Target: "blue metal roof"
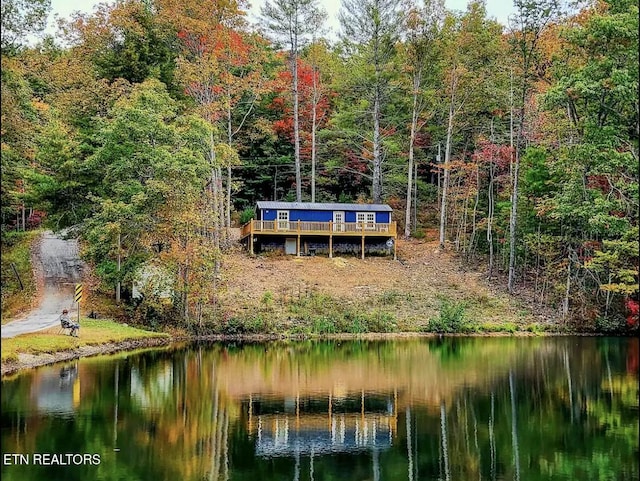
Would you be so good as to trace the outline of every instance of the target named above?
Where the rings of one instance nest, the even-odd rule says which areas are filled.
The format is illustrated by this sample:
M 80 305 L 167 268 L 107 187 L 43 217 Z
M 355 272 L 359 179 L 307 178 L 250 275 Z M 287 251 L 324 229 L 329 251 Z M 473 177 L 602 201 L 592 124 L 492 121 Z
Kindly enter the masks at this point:
M 370 204 L 326 203 L 286 202 L 266 201 L 257 201 L 257 207 L 261 210 L 265 209 L 288 210 L 311 210 L 334 211 L 341 211 L 345 210 L 367 212 L 365 211 L 380 212 L 392 212 L 391 207 L 385 204 Z

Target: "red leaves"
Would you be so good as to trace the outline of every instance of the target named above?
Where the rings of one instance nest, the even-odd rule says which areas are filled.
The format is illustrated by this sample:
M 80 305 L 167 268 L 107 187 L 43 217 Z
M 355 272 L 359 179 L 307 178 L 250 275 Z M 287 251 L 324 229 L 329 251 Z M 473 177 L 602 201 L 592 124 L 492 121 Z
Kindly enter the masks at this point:
M 506 145 L 495 144 L 485 140 L 481 140 L 479 143 L 479 149 L 476 150 L 472 157 L 477 163 L 492 163 L 497 166 L 499 171 L 506 171 L 510 165 L 513 153 L 513 150 L 510 146 Z
M 628 298 L 625 302 L 625 306 L 629 312 L 627 319 L 627 326 L 630 328 L 637 328 L 639 323 L 640 305 L 638 301 L 634 299 Z
M 299 116 L 302 143 L 301 148 L 301 155 L 310 157 L 310 133 L 312 129 L 312 121 L 314 110 L 316 115 L 316 127 L 320 127 L 327 119 L 330 107 L 328 97 L 325 92 L 319 93 L 324 90 L 320 74 L 309 65 L 299 58 L 298 65 Z M 270 106 L 272 110 L 281 112 L 281 118 L 273 123 L 274 129 L 280 136 L 287 138 L 292 142 L 294 138 L 293 129 L 293 111 L 290 87 L 292 80 L 291 70 L 285 70 L 279 73 L 278 96 L 274 98 Z M 313 102 L 314 92 L 314 80 L 317 103 Z

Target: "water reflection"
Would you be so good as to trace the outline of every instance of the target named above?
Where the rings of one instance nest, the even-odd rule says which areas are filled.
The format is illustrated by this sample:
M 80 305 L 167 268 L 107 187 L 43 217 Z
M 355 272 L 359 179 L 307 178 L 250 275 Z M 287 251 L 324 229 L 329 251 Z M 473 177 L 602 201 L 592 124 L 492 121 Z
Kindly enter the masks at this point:
M 70 364 L 39 369 L 2 382 L 2 453 L 96 453 L 101 455 L 101 465 L 48 466 L 2 464 L 2 475 L 11 480 L 37 479 L 246 480 L 290 479 L 301 480 L 413 480 L 426 479 L 459 480 L 636 479 L 638 475 L 638 339 L 548 338 L 521 339 L 499 338 L 454 339 L 434 340 L 323 342 L 236 345 L 205 344 L 112 357 L 86 359 Z

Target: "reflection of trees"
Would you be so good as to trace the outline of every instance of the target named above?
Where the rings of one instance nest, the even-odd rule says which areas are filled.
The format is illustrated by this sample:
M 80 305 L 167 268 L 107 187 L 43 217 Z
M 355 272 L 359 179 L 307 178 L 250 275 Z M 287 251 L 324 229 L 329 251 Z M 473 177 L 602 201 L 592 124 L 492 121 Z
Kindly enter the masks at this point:
M 637 373 L 620 374 L 625 358 L 615 360 L 613 351 L 626 352 L 619 345 L 638 340 L 613 340 L 608 348 L 609 364 L 619 374 L 608 375 L 606 349 L 597 350 L 595 346 L 606 341 L 593 339 L 553 339 L 544 349 L 532 351 L 522 366 L 515 367 L 507 378 L 494 385 L 492 392 L 482 394 L 475 390 L 464 390 L 457 395 L 452 405 L 447 403 L 446 420 L 431 414 L 429 419 L 417 424 L 423 427 L 411 435 L 421 444 L 429 441 L 426 433 L 438 431 L 433 425 L 438 422 L 447 429 L 448 451 L 443 453 L 442 437 L 440 450 L 433 453 L 431 461 L 421 452 L 420 472 L 429 472 L 446 479 L 446 454 L 451 468 L 451 479 L 521 479 L 536 480 L 561 479 L 635 479 L 638 475 L 637 451 L 638 447 L 638 407 Z
M 33 372 L 4 382 L 2 400 L 3 452 L 97 452 L 103 457 L 99 468 L 58 469 L 3 467 L 2 475 L 10 480 L 47 479 L 115 479 L 247 480 L 292 479 L 297 471 L 300 480 L 359 479 L 528 479 L 637 479 L 638 371 L 627 367 L 637 365 L 638 339 L 540 338 L 536 339 L 453 339 L 440 343 L 420 341 L 388 342 L 328 342 L 235 346 L 198 346 L 173 352 L 155 352 L 121 358 L 115 363 L 88 360 L 79 362 L 80 398 L 72 417 L 33 415 L 28 403 L 41 376 Z M 393 420 L 391 442 L 385 447 L 326 455 L 311 441 L 308 449 L 269 458 L 256 457 L 256 427 L 260 415 L 263 423 L 288 419 L 292 430 L 299 419 L 299 431 L 313 434 L 315 429 L 339 433 L 342 414 L 347 425 L 361 415 L 383 427 L 385 419 Z M 391 415 L 384 400 L 376 401 L 383 394 L 393 399 Z

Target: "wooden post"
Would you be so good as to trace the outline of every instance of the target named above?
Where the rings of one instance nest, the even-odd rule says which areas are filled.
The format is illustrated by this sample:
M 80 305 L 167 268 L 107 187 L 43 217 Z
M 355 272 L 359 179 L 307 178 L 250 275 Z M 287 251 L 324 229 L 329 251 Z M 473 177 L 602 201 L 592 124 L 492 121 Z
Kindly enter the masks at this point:
M 362 236 L 361 245 L 362 243 L 361 259 L 363 259 L 364 261 L 365 255 L 365 224 L 363 221 L 361 225 L 362 231 Z
M 254 254 L 253 231 L 253 220 L 251 220 L 250 223 L 250 227 L 249 232 L 250 230 L 249 238 L 249 242 L 250 254 L 252 255 Z
M 330 221 L 329 224 L 329 258 L 332 258 L 332 246 L 333 242 L 332 241 L 333 225 L 333 221 Z

